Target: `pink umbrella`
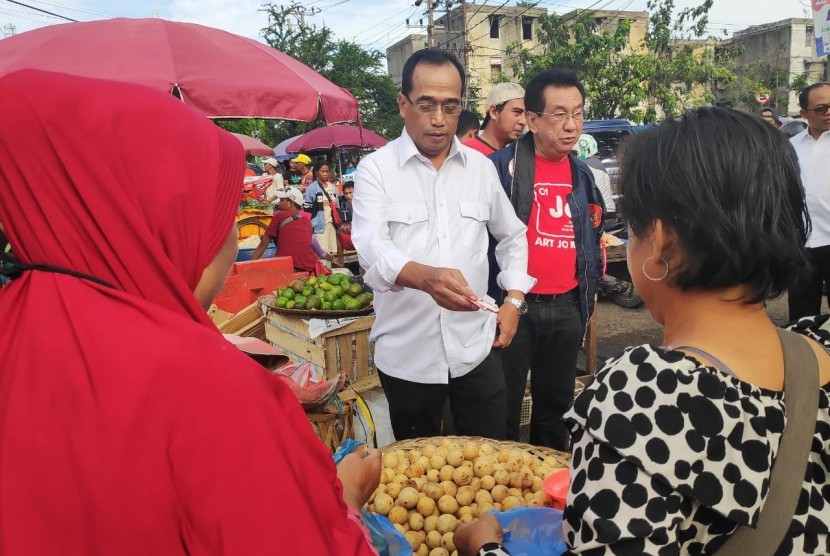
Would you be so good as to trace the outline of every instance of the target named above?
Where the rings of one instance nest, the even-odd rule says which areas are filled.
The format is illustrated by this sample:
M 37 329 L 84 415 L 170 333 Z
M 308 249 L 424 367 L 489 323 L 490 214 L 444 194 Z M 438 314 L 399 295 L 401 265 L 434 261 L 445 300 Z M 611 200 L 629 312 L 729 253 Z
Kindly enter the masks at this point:
M 258 156 L 273 156 L 274 152 L 272 148 L 258 140 L 252 137 L 242 134 L 236 133 L 232 133 L 242 144 L 247 154 Z
M 367 129 L 352 125 L 344 125 L 331 125 L 314 129 L 300 136 L 286 146 L 284 151 L 292 153 L 321 149 L 346 148 L 376 148 L 384 145 L 388 142 L 378 134 Z
M 144 84 L 172 94 L 211 117 L 248 117 L 314 121 L 321 118 L 330 123 L 358 121 L 358 103 L 351 94 L 293 58 L 264 44 L 217 29 L 194 24 L 172 22 L 157 18 L 147 19 L 117 19 L 52 25 L 23 33 L 0 41 L 0 75 L 24 68 L 34 68 L 91 77 Z

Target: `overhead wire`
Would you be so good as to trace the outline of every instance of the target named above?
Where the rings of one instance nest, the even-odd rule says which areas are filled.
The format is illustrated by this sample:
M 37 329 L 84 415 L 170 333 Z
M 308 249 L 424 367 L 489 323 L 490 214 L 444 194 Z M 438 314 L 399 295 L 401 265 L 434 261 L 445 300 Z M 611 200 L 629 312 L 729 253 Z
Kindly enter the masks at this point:
M 419 9 L 416 7 L 413 9 L 408 6 L 402 10 L 384 19 L 354 34 L 352 37 L 354 39 L 366 33 L 385 22 L 400 16 L 402 14 L 407 12 L 411 10 L 410 18 Z M 373 37 L 378 33 L 372 33 L 369 37 Z
M 39 12 L 71 22 L 78 22 L 78 20 L 52 12 L 21 2 L 18 0 L 5 0 L 8 2 Z
M 95 15 L 107 18 L 112 18 L 117 17 L 110 14 L 89 9 L 85 7 L 53 1 L 43 0 L 28 0 L 36 4 L 42 4 L 55 7 L 64 8 L 70 11 Z

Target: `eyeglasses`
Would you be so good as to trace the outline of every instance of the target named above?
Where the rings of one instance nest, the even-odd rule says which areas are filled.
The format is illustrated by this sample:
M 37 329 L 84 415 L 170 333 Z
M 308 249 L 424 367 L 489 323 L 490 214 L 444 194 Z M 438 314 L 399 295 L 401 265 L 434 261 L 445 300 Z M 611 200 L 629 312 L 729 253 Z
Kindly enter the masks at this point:
M 818 115 L 822 116 L 827 114 L 830 109 L 830 105 L 826 104 L 822 104 L 812 108 L 808 108 L 804 110 L 810 113 L 810 111 L 814 112 Z
M 568 119 L 572 119 L 576 123 L 583 121 L 584 116 L 584 112 L 581 110 L 570 113 L 562 111 L 552 113 L 540 112 L 535 112 L 540 115 L 546 115 L 550 116 L 554 123 L 564 123 Z
M 435 114 L 439 107 L 445 116 L 458 116 L 461 110 L 461 104 L 456 102 L 451 102 L 444 104 L 440 104 L 425 101 L 416 103 L 409 99 L 408 95 L 404 95 L 408 102 L 422 115 L 431 115 Z

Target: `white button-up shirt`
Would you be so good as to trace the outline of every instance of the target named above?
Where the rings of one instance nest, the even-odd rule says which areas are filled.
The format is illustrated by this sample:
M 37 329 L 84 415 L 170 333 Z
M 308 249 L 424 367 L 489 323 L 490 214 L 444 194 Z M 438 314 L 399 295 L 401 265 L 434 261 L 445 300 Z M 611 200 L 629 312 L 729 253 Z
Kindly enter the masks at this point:
M 488 229 L 497 240 L 496 257 L 501 271 L 496 278 L 501 288 L 526 292 L 536 283 L 527 273 L 526 227 L 518 218 L 502 187 L 493 163 L 475 150 L 463 146 L 454 137 L 449 156 L 438 170 L 422 155 L 404 129 L 401 136 L 361 161 L 356 170 L 353 209 L 352 236 L 362 268 L 366 269 L 365 281 L 373 289 L 376 318 L 370 337 L 375 343 L 375 361 L 377 368 L 390 376 L 419 383 L 448 383 L 449 378 L 462 376 L 477 366 L 488 354 L 495 336 L 496 323 L 495 314 L 485 311 L 452 311 L 441 308 L 427 293 L 397 285 L 396 280 L 402 268 L 411 261 L 431 266 L 459 269 L 474 292 L 484 297 L 488 287 Z
M 817 141 L 809 134 L 809 130 L 805 130 L 790 139 L 798 157 L 805 194 L 806 202 L 812 225 L 812 231 L 805 246 L 812 248 L 830 245 L 830 164 L 830 131 L 824 131 Z

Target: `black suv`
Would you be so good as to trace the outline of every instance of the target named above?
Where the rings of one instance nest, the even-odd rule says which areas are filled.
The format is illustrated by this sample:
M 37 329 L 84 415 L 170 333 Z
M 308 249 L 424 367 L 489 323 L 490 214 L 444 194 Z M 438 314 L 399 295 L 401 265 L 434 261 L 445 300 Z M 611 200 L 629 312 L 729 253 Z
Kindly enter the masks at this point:
M 618 194 L 617 185 L 619 170 L 616 155 L 617 147 L 626 137 L 636 132 L 634 125 L 626 119 L 607 119 L 605 120 L 586 120 L 583 125 L 583 133 L 590 134 L 597 141 L 598 149 L 597 157 L 601 160 L 610 177 L 613 194 Z

